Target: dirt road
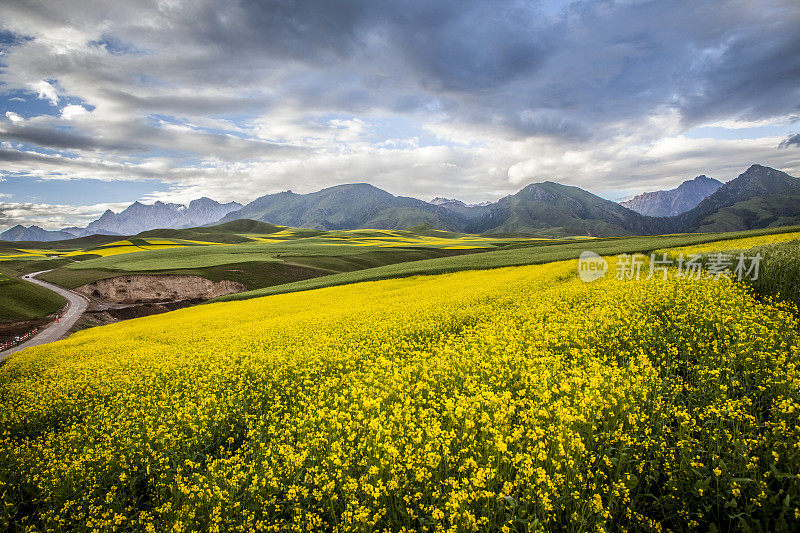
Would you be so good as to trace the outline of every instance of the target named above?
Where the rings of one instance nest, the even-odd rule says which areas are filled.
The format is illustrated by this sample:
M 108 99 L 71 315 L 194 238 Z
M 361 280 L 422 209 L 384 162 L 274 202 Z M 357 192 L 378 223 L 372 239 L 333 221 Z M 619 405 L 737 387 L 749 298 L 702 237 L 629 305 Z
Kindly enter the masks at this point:
M 66 336 L 69 330 L 86 310 L 89 302 L 83 296 L 53 284 L 35 278 L 35 276 L 49 271 L 49 270 L 24 275 L 23 279 L 44 287 L 59 294 L 69 301 L 67 309 L 60 318 L 58 322 L 53 322 L 43 329 L 36 335 L 23 344 L 0 353 L 0 362 L 10 354 L 29 347 L 53 342 Z

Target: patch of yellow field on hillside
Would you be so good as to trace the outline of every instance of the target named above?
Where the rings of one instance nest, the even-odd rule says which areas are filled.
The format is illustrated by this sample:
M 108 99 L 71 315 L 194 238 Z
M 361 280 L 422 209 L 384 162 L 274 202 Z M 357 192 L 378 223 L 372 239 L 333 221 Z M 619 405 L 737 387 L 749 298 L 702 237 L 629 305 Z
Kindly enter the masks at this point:
M 55 250 L 37 249 L 18 249 L 17 253 L 0 253 L 0 260 L 15 259 L 28 259 L 45 258 L 51 256 L 59 256 L 63 253 Z
M 674 254 L 682 253 L 686 255 L 729 251 L 730 250 L 746 250 L 756 246 L 781 243 L 790 241 L 800 239 L 800 232 L 791 232 L 789 233 L 775 234 L 716 241 L 701 244 L 669 249 L 660 250 L 656 253 L 668 252 Z
M 165 249 L 185 246 L 185 245 L 170 241 L 160 241 L 164 244 L 150 244 L 150 240 L 146 245 L 138 245 L 126 240 L 112 242 L 102 246 L 73 251 L 62 255 L 66 257 L 72 257 L 87 254 L 98 255 L 102 257 L 106 257 L 143 251 Z

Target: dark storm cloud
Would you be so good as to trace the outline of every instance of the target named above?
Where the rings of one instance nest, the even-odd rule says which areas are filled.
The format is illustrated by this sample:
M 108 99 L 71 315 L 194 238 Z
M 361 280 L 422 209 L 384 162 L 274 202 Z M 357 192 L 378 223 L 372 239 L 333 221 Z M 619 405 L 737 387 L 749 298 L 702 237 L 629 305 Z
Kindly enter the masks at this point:
M 728 116 L 736 116 L 742 119 L 756 121 L 770 116 L 800 113 L 800 35 L 798 31 L 800 20 L 795 16 L 793 26 L 782 24 L 773 24 L 768 27 L 756 25 L 742 29 L 742 35 L 732 41 L 719 58 L 695 74 L 694 87 L 698 94 L 691 94 L 680 107 L 685 120 L 689 123 L 699 123 Z
M 49 127 L 45 125 L 39 126 L 32 126 L 28 125 L 18 126 L 13 124 L 9 125 L 0 124 L 0 135 L 4 139 L 28 143 L 50 149 L 87 150 L 102 150 L 113 149 L 119 151 L 135 151 L 147 149 L 145 144 L 138 145 L 124 142 L 116 143 L 108 143 L 99 138 L 79 133 L 73 130 Z
M 415 72 L 420 82 L 436 90 L 467 92 L 484 91 L 533 74 L 550 52 L 552 28 L 542 28 L 537 20 L 539 14 L 534 3 L 445 2 L 439 3 L 396 4 L 391 23 L 385 25 L 386 34 L 404 62 Z
M 791 135 L 784 140 L 779 144 L 779 148 L 788 148 L 793 145 L 800 147 L 800 132 L 795 134 Z
M 757 120 L 796 111 L 800 105 L 800 5 L 794 2 L 682 2 L 601 3 L 577 3 L 549 19 L 534 2 L 398 2 L 387 4 L 347 2 L 341 10 L 338 3 L 302 4 L 274 12 L 269 4 L 239 4 L 239 17 L 254 39 L 243 55 L 257 62 L 258 50 L 269 50 L 271 56 L 306 61 L 305 85 L 315 89 L 289 95 L 307 105 L 357 111 L 373 106 L 422 112 L 435 105 L 454 120 L 499 125 L 521 136 L 541 134 L 577 138 L 590 131 L 602 134 L 605 125 L 622 120 L 638 120 L 664 108 L 676 109 L 687 126 L 730 118 Z M 215 35 L 229 53 L 237 48 L 224 29 L 214 25 Z M 344 67 L 348 77 L 342 80 L 335 72 Z M 408 100 L 409 91 L 423 96 Z M 271 31 L 257 32 L 261 23 Z
M 800 103 L 799 4 L 788 1 L 758 2 L 678 2 L 578 3 L 549 18 L 537 3 L 525 2 L 344 2 L 306 2 L 290 5 L 256 2 L 239 4 L 221 24 L 212 12 L 206 14 L 206 30 L 199 34 L 218 54 L 240 57 L 243 62 L 265 65 L 262 55 L 304 62 L 306 83 L 312 87 L 327 84 L 329 89 L 288 94 L 309 105 L 361 110 L 368 106 L 408 108 L 407 90 L 427 96 L 410 103 L 422 111 L 435 102 L 455 119 L 502 124 L 523 136 L 534 134 L 575 136 L 578 131 L 601 131 L 608 122 L 644 117 L 663 105 L 677 110 L 687 125 L 735 117 L 752 121 L 797 110 Z M 334 72 L 345 67 L 348 79 L 340 79 Z
M 324 112 L 361 112 L 372 109 L 411 113 L 443 110 L 451 120 L 499 125 L 522 137 L 537 134 L 575 138 L 589 131 L 601 136 L 607 123 L 642 118 L 664 107 L 676 109 L 687 126 L 732 117 L 755 120 L 798 109 L 800 103 L 799 4 L 790 0 L 753 3 L 734 1 L 697 2 L 571 3 L 448 1 L 440 2 L 308 1 L 243 1 L 228 3 L 203 2 L 106 6 L 95 17 L 115 22 L 108 31 L 119 43 L 144 52 L 118 58 L 125 73 L 96 57 L 58 57 L 60 68 L 73 72 L 92 66 L 100 84 L 108 84 L 104 94 L 124 108 L 175 114 L 262 113 L 281 103 Z M 131 70 L 145 69 L 153 78 L 180 85 L 227 90 L 227 94 L 185 96 L 141 96 L 123 81 Z M 77 1 L 57 12 L 42 1 L 25 5 L 29 17 L 43 24 L 63 16 L 77 25 L 88 5 Z M 271 97 L 235 94 L 237 85 L 248 91 L 267 91 Z M 52 69 L 55 58 L 41 59 Z
M 249 111 L 255 108 L 267 110 L 271 104 L 270 99 L 263 97 L 244 97 L 219 95 L 213 96 L 200 95 L 196 96 L 170 95 L 142 97 L 123 90 L 108 90 L 104 92 L 105 96 L 130 108 L 144 110 L 150 113 L 164 113 L 172 115 L 210 115 L 233 114 Z

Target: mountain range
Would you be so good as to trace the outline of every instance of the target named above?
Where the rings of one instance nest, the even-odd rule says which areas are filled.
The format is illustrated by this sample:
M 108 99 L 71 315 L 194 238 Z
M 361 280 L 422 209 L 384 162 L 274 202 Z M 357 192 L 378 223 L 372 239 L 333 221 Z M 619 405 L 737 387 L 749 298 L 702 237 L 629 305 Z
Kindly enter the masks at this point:
M 455 199 L 436 198 L 430 202 L 408 197 L 397 196 L 366 183 L 338 185 L 307 194 L 286 191 L 262 196 L 243 206 L 236 203 L 221 204 L 207 198 L 192 201 L 188 206 L 158 202 L 148 206 L 137 202 L 118 214 L 108 211 L 85 228 L 66 228 L 60 232 L 48 232 L 37 227 L 16 226 L 0 235 L 1 240 L 45 240 L 64 239 L 64 233 L 77 236 L 98 233 L 131 235 L 151 229 L 196 227 L 247 219 L 279 225 L 328 230 L 369 228 L 382 229 L 430 228 L 470 233 L 559 237 L 582 235 L 598 237 L 663 233 L 729 231 L 800 224 L 800 180 L 780 171 L 760 165 L 753 165 L 742 174 L 725 184 L 704 176 L 688 180 L 675 189 L 644 194 L 622 204 L 606 200 L 579 188 L 548 181 L 529 185 L 518 192 L 491 203 L 470 205 Z M 671 213 L 667 216 L 649 216 L 645 213 Z
M 297 194 L 290 191 L 262 196 L 238 210 L 227 214 L 220 222 L 227 222 L 239 219 L 249 219 L 281 225 L 327 230 L 366 228 L 381 229 L 400 229 L 423 225 L 445 230 L 472 233 L 545 235 L 550 236 L 585 235 L 607 236 L 657 232 L 663 224 L 580 189 L 551 182 L 528 185 L 517 193 L 490 204 L 470 206 L 460 201 L 440 199 L 436 204 L 406 197 L 396 196 L 366 183 L 339 185 L 308 194 Z
M 582 235 L 601 237 L 622 235 L 702 231 L 726 231 L 800 223 L 800 204 L 790 201 L 793 192 L 800 195 L 800 180 L 768 167 L 753 165 L 738 177 L 724 185 L 705 176 L 699 176 L 670 191 L 660 191 L 644 197 L 657 200 L 672 216 L 647 216 L 620 204 L 603 199 L 582 189 L 551 182 L 534 183 L 494 203 L 470 205 L 454 199 L 437 198 L 430 202 L 394 195 L 365 183 L 334 186 L 311 194 L 299 194 L 288 191 L 263 196 L 224 217 L 222 222 L 246 218 L 274 224 L 327 230 L 364 228 L 399 229 L 425 224 L 437 229 L 471 233 L 518 234 L 547 237 Z
M 239 219 L 250 219 L 281 225 L 326 230 L 366 228 L 383 229 L 399 229 L 422 224 L 426 224 L 438 229 L 455 231 L 463 229 L 463 219 L 452 210 L 410 197 L 395 196 L 383 190 L 366 183 L 357 183 L 334 186 L 310 194 L 299 194 L 289 191 L 261 196 L 238 210 L 227 214 L 220 222 L 227 222 Z
M 716 179 L 709 178 L 703 174 L 693 179 L 685 181 L 675 189 L 643 193 L 628 201 L 620 202 L 620 205 L 644 215 L 656 217 L 665 217 L 674 216 L 687 211 L 695 207 L 724 184 Z

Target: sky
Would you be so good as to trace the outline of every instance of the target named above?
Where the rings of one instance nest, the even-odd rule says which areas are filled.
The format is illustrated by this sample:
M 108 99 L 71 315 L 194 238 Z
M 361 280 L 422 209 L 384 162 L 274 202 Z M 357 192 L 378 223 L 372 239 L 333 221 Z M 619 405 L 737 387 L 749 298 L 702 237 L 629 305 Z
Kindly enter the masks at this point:
M 533 182 L 549 180 L 580 187 L 613 201 L 646 191 L 671 188 L 702 173 L 727 182 L 756 162 L 800 176 L 800 5 L 796 0 L 680 1 L 429 1 L 380 0 L 252 1 L 180 0 L 97 2 L 91 0 L 31 1 L 0 2 L 0 230 L 21 222 L 52 229 L 88 223 L 108 208 L 118 211 L 135 200 L 185 202 L 200 197 L 245 203 L 262 195 L 288 189 L 303 193 L 342 183 L 367 182 L 396 194 L 426 199 L 441 196 L 472 202 L 493 201 Z

